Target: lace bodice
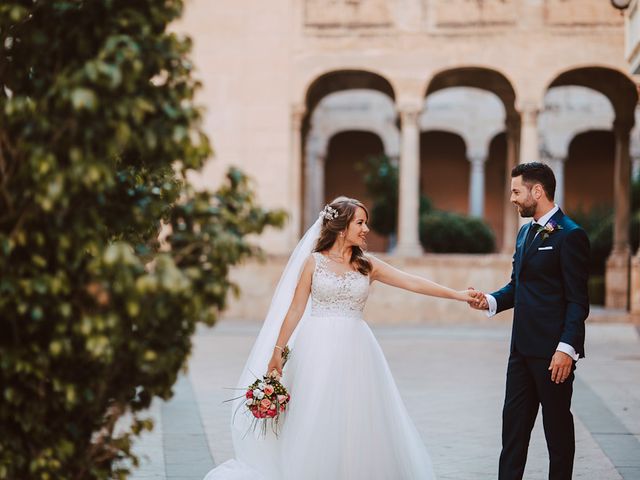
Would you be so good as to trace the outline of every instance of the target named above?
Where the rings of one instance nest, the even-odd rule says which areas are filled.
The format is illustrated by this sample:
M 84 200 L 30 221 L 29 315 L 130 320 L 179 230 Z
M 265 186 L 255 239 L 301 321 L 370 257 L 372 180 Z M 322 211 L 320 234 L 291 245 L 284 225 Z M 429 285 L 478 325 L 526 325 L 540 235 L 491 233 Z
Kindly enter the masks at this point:
M 316 252 L 312 254 L 315 260 L 315 269 L 313 273 L 311 290 L 312 304 L 312 316 L 343 316 L 360 318 L 366 302 L 369 290 L 369 277 L 355 271 L 350 271 L 343 273 L 336 273 L 330 269 L 330 260 L 320 253 Z

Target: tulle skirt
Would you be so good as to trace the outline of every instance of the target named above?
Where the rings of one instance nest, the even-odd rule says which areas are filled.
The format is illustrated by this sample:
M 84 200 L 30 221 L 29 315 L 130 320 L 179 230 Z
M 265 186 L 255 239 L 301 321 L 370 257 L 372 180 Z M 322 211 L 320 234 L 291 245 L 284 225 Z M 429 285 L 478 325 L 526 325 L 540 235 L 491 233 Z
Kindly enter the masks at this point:
M 334 316 L 310 317 L 300 325 L 294 347 L 284 373 L 283 381 L 292 397 L 284 417 L 276 451 L 277 461 L 268 468 L 235 460 L 226 462 L 208 474 L 205 480 L 321 480 L 359 480 L 389 480 L 412 479 L 429 480 L 435 478 L 428 453 L 405 407 L 381 349 L 369 327 L 361 318 Z

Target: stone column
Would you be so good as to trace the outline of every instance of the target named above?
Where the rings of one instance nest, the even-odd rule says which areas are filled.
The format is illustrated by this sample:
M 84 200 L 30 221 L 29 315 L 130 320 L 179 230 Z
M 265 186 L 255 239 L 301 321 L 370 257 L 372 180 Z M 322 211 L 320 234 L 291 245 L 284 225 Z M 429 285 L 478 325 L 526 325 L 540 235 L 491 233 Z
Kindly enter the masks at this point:
M 521 126 L 519 152 L 519 163 L 539 162 L 540 160 L 538 121 L 539 110 L 536 105 L 532 103 L 528 103 L 523 106 L 521 113 Z M 530 221 L 530 218 L 526 218 L 518 217 L 518 225 L 521 226 Z
M 605 305 L 609 308 L 627 309 L 629 305 L 628 299 L 629 293 L 629 267 L 631 250 L 629 239 L 630 209 L 630 178 L 631 174 L 630 157 L 630 124 L 615 121 L 614 125 L 615 145 L 614 186 L 614 211 L 615 217 L 614 221 L 613 248 L 606 264 L 605 289 Z
M 471 175 L 469 187 L 469 214 L 475 217 L 482 218 L 484 214 L 485 186 L 485 164 L 486 156 L 479 154 L 469 154 L 469 160 L 471 164 Z
M 640 248 L 631 260 L 631 280 L 630 311 L 640 322 Z
M 511 190 L 511 171 L 518 162 L 519 154 L 519 138 L 520 134 L 519 121 L 517 117 L 507 118 L 506 129 L 506 138 L 507 146 L 505 172 L 505 186 L 504 199 L 503 224 L 503 232 L 502 253 L 512 255 L 515 249 L 515 245 L 518 225 L 518 215 L 516 209 L 510 200 Z
M 640 323 L 640 246 L 638 250 L 631 260 L 631 278 L 630 285 L 631 289 L 630 300 L 630 310 L 636 319 L 636 323 Z M 635 179 L 640 175 L 640 152 L 632 154 L 632 178 Z
M 309 228 L 316 220 L 320 211 L 323 207 L 325 193 L 324 189 L 325 185 L 325 154 L 318 143 L 311 137 L 307 143 L 305 155 L 305 227 Z
M 418 119 L 421 112 L 420 107 L 400 107 L 401 125 L 401 155 L 399 169 L 398 241 L 394 254 L 405 256 L 419 256 L 423 253 L 419 238 L 419 197 L 420 177 L 419 132 Z
M 554 172 L 556 179 L 556 188 L 555 195 L 554 199 L 557 204 L 562 208 L 564 204 L 564 176 L 565 159 L 561 158 L 551 158 L 549 162 L 551 167 Z
M 305 107 L 302 105 L 293 105 L 290 118 L 291 126 L 291 156 L 289 185 L 290 219 L 289 244 L 289 249 L 293 249 L 299 240 L 303 221 L 301 204 L 302 204 L 302 177 L 301 173 L 302 169 L 302 125 L 305 112 Z
M 538 118 L 539 110 L 533 105 L 524 105 L 521 114 L 521 132 L 520 155 L 519 163 L 526 163 L 539 161 L 539 145 Z
M 630 302 L 630 308 L 631 312 L 636 318 L 636 323 L 640 323 L 640 245 L 638 250 L 631 260 L 631 278 L 630 285 L 631 289 Z M 632 167 L 633 179 L 637 179 L 640 174 L 640 156 L 634 156 L 632 160 Z

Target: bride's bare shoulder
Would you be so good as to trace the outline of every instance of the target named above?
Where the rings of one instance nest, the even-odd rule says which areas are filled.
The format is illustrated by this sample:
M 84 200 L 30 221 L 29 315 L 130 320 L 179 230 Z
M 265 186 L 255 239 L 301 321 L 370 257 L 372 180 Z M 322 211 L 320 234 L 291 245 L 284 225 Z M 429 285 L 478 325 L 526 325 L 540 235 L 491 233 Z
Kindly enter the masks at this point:
M 379 271 L 380 267 L 384 266 L 385 264 L 384 262 L 374 255 L 368 252 L 364 253 L 366 259 L 371 263 L 372 270 L 370 275 L 375 278 L 376 273 Z
M 316 263 L 316 256 L 320 254 L 317 252 L 311 252 L 313 253 L 309 254 L 305 262 L 303 269 L 306 270 L 311 269 L 312 271 L 315 267 Z
M 386 262 L 375 256 L 369 253 L 365 253 L 366 257 L 371 262 L 372 268 L 372 273 L 371 271 L 372 278 L 377 279 L 380 274 L 388 273 L 391 270 L 395 270 L 395 268 Z
M 376 256 L 369 252 L 366 252 L 364 255 L 366 259 L 368 259 L 371 263 L 374 269 L 376 265 L 384 264 L 385 263 Z

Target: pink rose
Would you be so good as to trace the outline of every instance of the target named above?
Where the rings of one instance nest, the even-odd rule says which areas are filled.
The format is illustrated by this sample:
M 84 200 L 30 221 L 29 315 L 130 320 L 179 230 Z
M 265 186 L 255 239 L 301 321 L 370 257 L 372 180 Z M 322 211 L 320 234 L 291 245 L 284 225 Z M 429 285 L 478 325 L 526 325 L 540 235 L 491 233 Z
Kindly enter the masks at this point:
M 288 400 L 287 396 L 283 395 L 278 395 L 277 398 L 279 403 L 282 404 L 288 401 Z
M 267 408 L 268 410 L 271 404 L 270 400 L 265 398 L 266 399 L 261 400 L 260 404 L 260 408 L 261 407 L 266 410 Z
M 253 392 L 250 388 L 246 393 L 246 398 L 248 399 L 253 398 Z
M 274 387 L 270 385 L 266 385 L 264 389 L 264 393 L 268 396 L 271 396 L 274 392 Z

